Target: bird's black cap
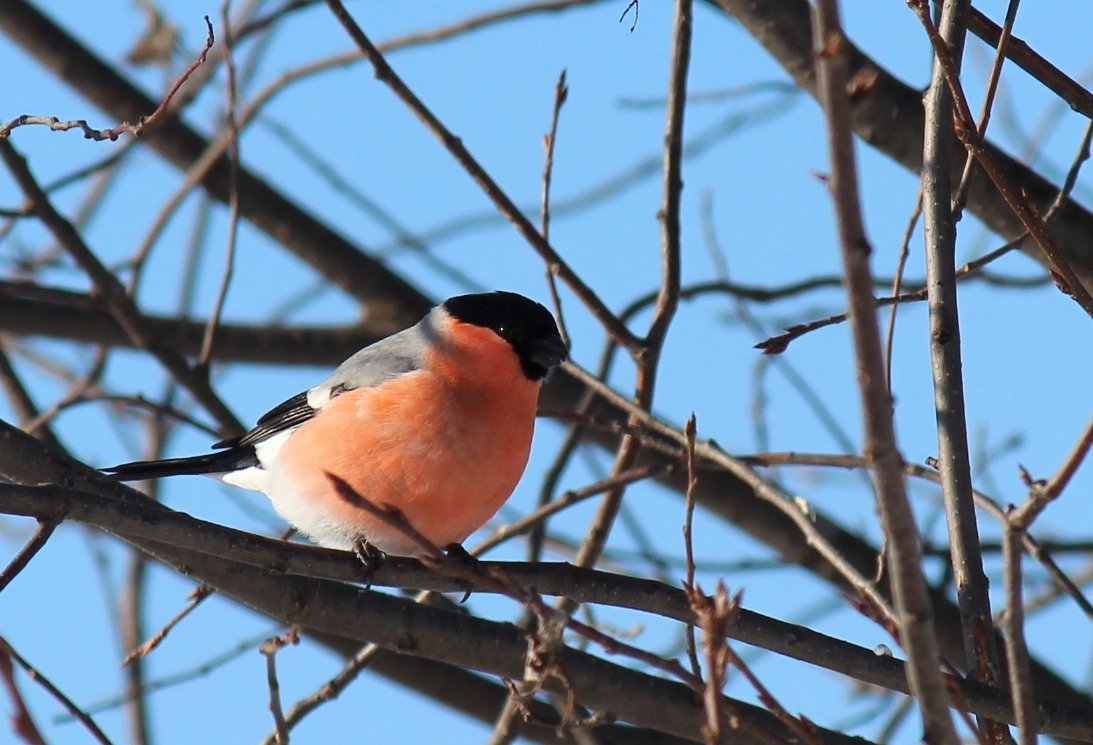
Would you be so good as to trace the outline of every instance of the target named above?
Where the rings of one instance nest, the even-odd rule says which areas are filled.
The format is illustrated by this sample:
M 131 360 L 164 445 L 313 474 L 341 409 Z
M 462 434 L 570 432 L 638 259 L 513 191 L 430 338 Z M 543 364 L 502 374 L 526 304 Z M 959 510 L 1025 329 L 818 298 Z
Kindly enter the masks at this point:
M 568 356 L 553 315 L 543 305 L 519 294 L 505 291 L 490 292 L 455 296 L 445 301 L 442 306 L 451 316 L 461 321 L 493 330 L 510 344 L 519 357 L 523 371 L 530 380 L 536 381 L 544 378 L 550 369 L 565 360 Z

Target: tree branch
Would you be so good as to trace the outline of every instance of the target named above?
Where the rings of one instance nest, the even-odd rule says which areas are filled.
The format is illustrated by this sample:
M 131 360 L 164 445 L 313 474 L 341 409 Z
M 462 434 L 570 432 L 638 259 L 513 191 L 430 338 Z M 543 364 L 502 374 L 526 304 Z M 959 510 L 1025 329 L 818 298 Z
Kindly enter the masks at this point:
M 941 656 L 932 621 L 932 610 L 925 587 L 918 531 L 907 495 L 894 428 L 891 397 L 885 382 L 883 353 L 875 312 L 872 274 L 869 262 L 871 250 L 862 222 L 847 89 L 846 40 L 842 32 L 835 0 L 819 0 L 814 17 L 814 44 L 821 101 L 828 119 L 831 172 L 830 181 L 842 252 L 865 431 L 864 453 L 872 468 L 883 531 L 889 545 L 886 556 L 896 606 L 900 642 L 909 654 L 908 682 L 921 710 L 926 743 L 956 745 L 958 740 L 947 705 L 947 696 L 939 665 Z

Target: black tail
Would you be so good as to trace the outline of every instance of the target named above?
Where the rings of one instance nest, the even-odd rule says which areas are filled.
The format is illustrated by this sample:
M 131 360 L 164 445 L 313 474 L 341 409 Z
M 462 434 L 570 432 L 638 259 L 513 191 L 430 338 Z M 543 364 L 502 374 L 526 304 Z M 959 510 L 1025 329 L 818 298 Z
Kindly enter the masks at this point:
M 100 469 L 119 481 L 135 481 L 177 475 L 190 475 L 222 473 L 260 465 L 253 447 L 243 447 L 197 456 L 150 461 L 139 461 Z

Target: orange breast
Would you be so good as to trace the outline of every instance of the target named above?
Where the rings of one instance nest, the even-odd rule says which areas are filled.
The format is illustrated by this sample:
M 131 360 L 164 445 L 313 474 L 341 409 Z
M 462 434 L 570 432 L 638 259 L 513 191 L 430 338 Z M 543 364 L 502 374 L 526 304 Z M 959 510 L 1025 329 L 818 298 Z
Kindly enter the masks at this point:
M 462 540 L 487 521 L 511 494 L 526 466 L 532 436 L 539 385 L 517 376 L 503 376 L 503 384 L 476 389 L 427 371 L 416 371 L 374 388 L 357 389 L 339 395 L 288 439 L 274 464 L 270 497 L 279 513 L 319 544 L 347 549 L 355 537 L 362 537 L 386 552 L 417 555 L 421 549 L 399 532 L 338 495 L 325 474 L 333 473 L 374 504 L 395 507 L 427 538 L 439 547 Z

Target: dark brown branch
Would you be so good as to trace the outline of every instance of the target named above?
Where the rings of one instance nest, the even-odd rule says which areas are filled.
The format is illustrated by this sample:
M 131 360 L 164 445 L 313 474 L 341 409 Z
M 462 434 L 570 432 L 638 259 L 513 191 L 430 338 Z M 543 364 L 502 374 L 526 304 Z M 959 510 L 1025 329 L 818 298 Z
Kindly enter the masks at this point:
M 283 327 L 267 325 L 220 324 L 212 360 L 333 367 L 360 348 L 381 338 L 389 332 L 387 320 L 368 317 L 356 325 L 340 326 Z M 5 333 L 30 336 L 40 335 L 108 346 L 134 346 L 133 342 L 115 317 L 88 295 L 25 283 L 0 281 L 0 324 Z M 206 321 L 142 314 L 139 322 L 153 336 L 185 356 L 195 356 L 200 352 Z
M 0 512 L 77 520 L 118 535 L 139 546 L 153 540 L 162 547 L 179 546 L 213 559 L 245 563 L 267 576 L 295 575 L 339 582 L 356 582 L 361 574 L 359 564 L 352 554 L 279 541 L 212 524 L 165 508 L 149 500 L 122 505 L 109 496 L 50 487 L 0 486 Z M 685 593 L 658 582 L 574 567 L 566 564 L 529 564 L 517 562 L 481 562 L 485 569 L 495 566 L 522 585 L 533 586 L 546 593 L 569 596 L 581 602 L 613 605 L 653 613 L 687 623 L 696 622 Z M 885 688 L 906 692 L 906 675 L 902 662 L 822 634 L 741 608 L 729 632 L 731 638 L 830 669 Z M 446 592 L 465 589 L 460 581 L 428 569 L 418 560 L 391 556 L 372 578 L 374 584 Z M 1011 722 L 1005 692 L 949 678 L 950 688 L 960 691 L 953 704 L 970 706 L 974 711 Z M 1072 737 L 1093 733 L 1093 708 L 1082 710 L 1044 704 L 1038 711 L 1043 731 Z M 114 486 L 101 478 L 98 484 Z
M 1093 93 L 1068 76 L 1039 54 L 1021 39 L 1011 36 L 1005 50 L 1006 56 L 1069 104 L 1071 108 L 1093 120 Z M 987 16 L 972 6 L 967 21 L 969 30 L 985 42 L 997 48 L 1003 37 L 1003 29 Z

